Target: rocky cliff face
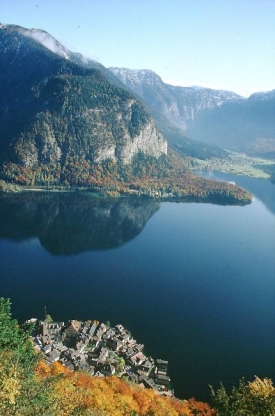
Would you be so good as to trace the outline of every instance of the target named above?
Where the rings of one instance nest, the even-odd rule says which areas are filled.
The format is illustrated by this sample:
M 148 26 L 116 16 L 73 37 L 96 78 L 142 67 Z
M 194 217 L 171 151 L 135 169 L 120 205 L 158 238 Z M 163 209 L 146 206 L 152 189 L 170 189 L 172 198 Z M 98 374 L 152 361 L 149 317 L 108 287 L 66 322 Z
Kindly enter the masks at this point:
M 220 106 L 227 101 L 233 101 L 241 99 L 238 95 L 227 91 L 222 91 L 196 87 L 185 88 L 165 84 L 159 76 L 152 71 L 148 70 L 132 70 L 124 68 L 109 68 L 110 71 L 131 91 L 139 97 L 150 113 L 153 117 L 160 131 L 168 141 L 170 147 L 171 147 L 184 156 L 206 159 L 213 157 L 218 157 L 222 158 L 227 156 L 227 152 L 217 146 L 212 146 L 203 142 L 203 139 L 191 140 L 186 130 L 188 123 L 195 119 L 199 112 L 205 109 L 215 108 Z
M 148 70 L 134 70 L 123 68 L 109 68 L 127 87 L 143 98 L 146 103 L 164 116 L 179 128 L 186 129 L 186 122 L 190 120 L 194 120 L 195 116 L 203 109 L 210 109 L 219 106 L 228 101 L 235 101 L 242 98 L 238 95 L 230 91 L 216 90 L 199 87 L 182 87 L 165 84 L 159 76 L 152 71 Z
M 95 161 L 100 162 L 106 159 L 110 159 L 116 162 L 119 161 L 125 164 L 129 164 L 133 160 L 134 156 L 140 152 L 146 154 L 159 158 L 163 154 L 167 154 L 167 142 L 163 138 L 157 131 L 155 125 L 150 121 L 140 132 L 140 133 L 131 139 L 129 135 L 125 136 L 127 140 L 124 145 L 119 145 L 111 144 L 108 146 L 104 146 L 98 149 Z
M 133 95 L 117 86 L 118 81 L 112 84 L 96 69 L 90 69 L 94 64 L 84 61 L 79 55 L 71 53 L 47 33 L 39 30 L 30 30 L 10 25 L 0 25 L 0 129 L 1 163 L 2 167 L 10 163 L 34 170 L 39 165 L 58 165 L 59 171 L 70 160 L 85 160 L 91 163 L 100 163 L 106 159 L 110 159 L 121 164 L 129 164 L 138 151 L 157 158 L 167 152 L 167 144 L 163 136 L 159 133 L 145 108 Z
M 229 91 L 216 90 L 199 87 L 178 87 L 165 84 L 158 75 L 148 70 L 133 70 L 122 68 L 109 68 L 129 89 L 141 97 L 157 121 L 161 131 L 166 133 L 166 125 L 164 125 L 163 119 L 184 131 L 188 138 L 200 142 L 199 151 L 189 139 L 189 155 L 204 158 L 204 154 L 211 156 L 223 156 L 215 149 L 208 149 L 209 145 L 245 152 L 255 155 L 261 155 L 274 157 L 275 145 L 275 130 L 274 115 L 275 91 L 254 93 L 247 99 Z M 183 152 L 187 153 L 186 145 L 187 139 L 180 137 L 180 133 L 168 127 L 167 137 L 174 148 L 183 148 Z M 206 152 L 202 151 L 206 145 Z

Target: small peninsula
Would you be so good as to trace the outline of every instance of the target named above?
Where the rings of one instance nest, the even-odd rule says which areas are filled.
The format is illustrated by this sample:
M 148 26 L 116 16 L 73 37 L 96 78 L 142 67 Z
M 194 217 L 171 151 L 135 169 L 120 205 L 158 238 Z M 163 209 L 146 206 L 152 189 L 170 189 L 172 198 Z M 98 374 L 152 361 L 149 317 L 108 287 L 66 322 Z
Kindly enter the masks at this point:
M 251 203 L 252 197 L 250 192 L 234 184 L 207 179 L 196 175 L 189 170 L 184 159 L 177 153 L 169 149 L 168 154 L 158 158 L 146 155 L 140 152 L 134 157 L 131 163 L 125 166 L 109 160 L 101 164 L 91 164 L 83 159 L 81 162 L 71 164 L 66 175 L 67 180 L 45 176 L 44 169 L 57 172 L 55 167 L 40 167 L 32 170 L 10 164 L 3 180 L 0 176 L 0 193 L 7 192 L 17 193 L 27 191 L 78 192 L 94 193 L 95 195 L 107 197 L 120 197 L 130 196 L 150 198 L 162 201 L 203 202 L 217 203 L 223 205 L 245 205 Z M 46 179 L 37 181 L 37 171 Z

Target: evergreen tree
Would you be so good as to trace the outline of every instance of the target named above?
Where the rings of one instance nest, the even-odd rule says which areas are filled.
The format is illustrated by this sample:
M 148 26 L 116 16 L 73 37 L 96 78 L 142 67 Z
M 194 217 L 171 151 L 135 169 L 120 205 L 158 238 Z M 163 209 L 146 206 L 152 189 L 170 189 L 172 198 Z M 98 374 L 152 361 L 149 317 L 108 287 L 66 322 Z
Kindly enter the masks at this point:
M 36 378 L 35 373 L 36 366 L 41 358 L 39 354 L 36 354 L 30 339 L 30 332 L 33 326 L 27 325 L 19 326 L 16 320 L 12 319 L 10 310 L 11 304 L 9 299 L 0 298 L 0 415 L 31 415 L 46 414 L 50 415 L 49 409 L 50 403 L 49 394 L 51 390 L 50 387 L 52 380 L 48 378 L 45 382 L 41 382 Z

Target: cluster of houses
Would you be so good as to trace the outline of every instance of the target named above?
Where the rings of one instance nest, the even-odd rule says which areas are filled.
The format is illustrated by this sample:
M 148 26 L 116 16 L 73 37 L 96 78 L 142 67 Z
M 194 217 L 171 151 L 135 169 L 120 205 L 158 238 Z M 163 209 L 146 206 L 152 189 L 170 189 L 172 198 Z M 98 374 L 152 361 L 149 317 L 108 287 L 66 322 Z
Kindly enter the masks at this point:
M 143 387 L 153 389 L 162 395 L 173 396 L 173 392 L 170 388 L 170 379 L 167 373 L 168 362 L 160 359 L 155 360 L 151 357 L 147 357 L 143 352 L 144 344 L 138 344 L 132 337 L 129 331 L 125 329 L 122 325 L 118 325 L 111 327 L 97 321 L 88 321 L 84 322 L 72 320 L 67 323 L 59 322 L 37 321 L 37 325 L 32 337 L 35 349 L 44 353 L 46 364 L 51 364 L 58 361 L 72 371 L 82 370 L 87 372 L 96 377 L 102 377 L 114 375 L 126 378 L 135 383 Z

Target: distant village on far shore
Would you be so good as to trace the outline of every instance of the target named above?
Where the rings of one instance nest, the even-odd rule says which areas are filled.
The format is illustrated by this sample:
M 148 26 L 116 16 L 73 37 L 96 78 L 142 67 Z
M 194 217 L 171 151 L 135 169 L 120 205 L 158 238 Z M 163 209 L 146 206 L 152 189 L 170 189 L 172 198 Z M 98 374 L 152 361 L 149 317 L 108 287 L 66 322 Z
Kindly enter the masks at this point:
M 50 365 L 57 361 L 72 371 L 85 371 L 91 375 L 97 377 L 103 377 L 115 375 L 137 384 L 142 387 L 155 390 L 158 394 L 171 397 L 175 395 L 170 386 L 171 380 L 167 374 L 168 362 L 161 359 L 154 360 L 152 357 L 148 357 L 143 353 L 144 345 L 138 343 L 124 327 L 120 324 L 112 327 L 107 323 L 105 324 L 98 321 L 90 321 L 83 322 L 75 320 L 68 321 L 68 323 L 52 321 L 48 314 L 48 318 L 43 321 L 39 321 L 36 319 L 31 319 L 27 322 L 35 324 L 32 336 L 34 348 L 44 354 L 45 362 Z

